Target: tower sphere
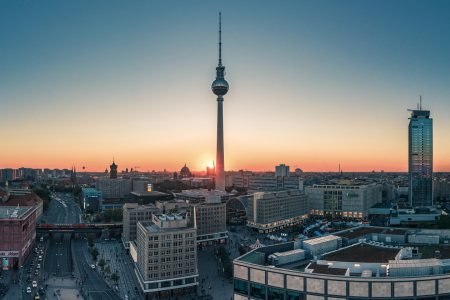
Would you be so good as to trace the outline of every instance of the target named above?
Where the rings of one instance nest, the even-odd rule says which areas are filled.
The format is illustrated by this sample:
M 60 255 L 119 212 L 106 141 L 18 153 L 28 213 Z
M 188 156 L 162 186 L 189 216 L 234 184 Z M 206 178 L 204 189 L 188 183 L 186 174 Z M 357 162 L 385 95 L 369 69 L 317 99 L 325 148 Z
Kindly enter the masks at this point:
M 225 95 L 228 91 L 229 87 L 228 82 L 224 79 L 218 78 L 220 79 L 216 79 L 212 84 L 211 88 L 214 94 L 218 96 L 222 96 Z

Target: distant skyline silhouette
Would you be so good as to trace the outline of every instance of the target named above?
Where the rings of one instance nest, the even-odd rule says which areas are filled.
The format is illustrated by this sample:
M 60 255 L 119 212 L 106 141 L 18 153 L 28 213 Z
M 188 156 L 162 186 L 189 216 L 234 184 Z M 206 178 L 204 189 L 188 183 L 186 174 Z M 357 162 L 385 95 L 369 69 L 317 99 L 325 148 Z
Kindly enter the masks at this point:
M 308 171 L 337 171 L 339 162 L 343 171 L 407 171 L 408 108 L 415 109 L 421 94 L 423 109 L 430 110 L 434 123 L 434 172 L 450 171 L 449 147 L 450 73 L 449 1 L 355 1 L 285 1 L 281 3 L 270 1 L 157 1 L 33 2 L 0 2 L 0 25 L 3 29 L 0 47 L 0 96 L 2 143 L 0 151 L 0 168 L 68 168 L 75 163 L 79 172 L 86 166 L 86 171 L 104 171 L 115 157 L 119 170 L 139 165 L 141 170 L 178 170 L 186 163 L 191 170 L 203 170 L 215 160 L 217 100 L 210 90 L 217 63 L 217 13 L 222 12 L 222 57 L 227 69 L 226 78 L 232 88 L 226 96 L 224 108 L 225 170 L 270 170 L 282 163 Z

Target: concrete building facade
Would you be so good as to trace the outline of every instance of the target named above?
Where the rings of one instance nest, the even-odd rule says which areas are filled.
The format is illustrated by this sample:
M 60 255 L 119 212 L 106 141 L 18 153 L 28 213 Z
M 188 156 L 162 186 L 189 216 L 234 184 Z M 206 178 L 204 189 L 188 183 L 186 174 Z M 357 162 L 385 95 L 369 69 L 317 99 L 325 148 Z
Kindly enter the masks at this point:
M 192 206 L 196 222 L 197 230 L 197 242 L 203 246 L 210 244 L 219 243 L 224 243 L 228 237 L 228 233 L 226 229 L 226 204 L 218 202 L 219 203 L 207 203 L 193 204 Z
M 178 214 L 160 215 L 153 215 L 152 221 L 138 222 L 137 227 L 137 255 L 136 272 L 138 276 L 139 283 L 146 299 L 174 297 L 185 294 L 194 293 L 199 282 L 198 277 L 197 258 L 196 235 L 196 231 L 193 220 L 189 220 Z
M 124 198 L 131 193 L 131 181 L 128 179 L 114 179 L 102 178 L 96 180 L 96 189 L 101 191 L 104 199 L 113 198 Z
M 304 220 L 308 218 L 308 197 L 302 191 L 296 190 L 287 190 L 289 191 L 267 192 L 259 192 L 254 194 L 252 198 L 247 198 L 247 226 L 259 231 L 261 233 L 267 233 L 290 226 L 301 223 Z
M 311 216 L 334 218 L 346 218 L 363 219 L 369 216 L 371 207 L 376 204 L 382 202 L 382 187 L 376 183 L 368 184 L 360 184 L 348 180 L 335 184 L 314 184 L 313 186 L 305 188 L 305 192 L 309 198 L 309 207 Z
M 122 239 L 126 249 L 129 249 L 129 242 L 137 239 L 137 223 L 142 222 L 151 221 L 153 215 L 159 213 L 160 209 L 152 205 L 139 205 L 136 203 L 126 203 L 123 207 L 123 235 Z
M 286 176 L 282 177 L 260 176 L 252 177 L 248 178 L 248 187 L 249 191 L 266 191 L 284 189 L 289 190 L 294 189 L 299 190 L 303 190 L 303 178 L 295 177 L 288 177 Z

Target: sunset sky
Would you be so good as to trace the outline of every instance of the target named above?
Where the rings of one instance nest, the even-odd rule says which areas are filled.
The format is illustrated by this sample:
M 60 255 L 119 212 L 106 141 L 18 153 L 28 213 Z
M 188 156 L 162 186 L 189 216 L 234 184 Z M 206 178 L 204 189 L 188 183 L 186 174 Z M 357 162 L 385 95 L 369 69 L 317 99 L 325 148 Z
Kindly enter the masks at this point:
M 422 94 L 424 109 L 431 110 L 434 126 L 434 172 L 450 171 L 450 119 L 448 115 L 450 111 L 450 1 L 106 1 L 83 1 L 0 1 L 0 123 L 1 127 L 0 168 L 70 168 L 74 163 L 78 170 L 101 171 L 110 166 L 113 156 L 120 170 L 137 166 L 139 171 L 162 170 L 179 171 L 186 161 L 191 170 L 204 170 L 215 158 L 217 101 L 210 88 L 218 61 L 218 13 L 222 12 L 222 54 L 230 89 L 224 100 L 225 169 L 274 170 L 274 166 L 282 163 L 308 171 L 337 171 L 339 162 L 343 171 L 407 171 L 408 109 L 415 109 Z

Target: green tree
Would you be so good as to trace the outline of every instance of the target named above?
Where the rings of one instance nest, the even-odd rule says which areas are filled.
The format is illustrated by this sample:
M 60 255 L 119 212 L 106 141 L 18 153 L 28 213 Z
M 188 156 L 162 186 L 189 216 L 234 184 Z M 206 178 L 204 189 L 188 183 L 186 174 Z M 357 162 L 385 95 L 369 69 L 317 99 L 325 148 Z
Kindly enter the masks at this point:
M 99 254 L 99 252 L 97 248 L 94 248 L 91 252 L 92 257 L 94 261 L 96 261 Z
M 51 192 L 46 189 L 40 187 L 32 186 L 32 192 L 41 198 L 41 199 L 51 201 L 50 193 Z
M 81 187 L 77 187 L 73 188 L 73 193 L 76 198 L 79 194 L 80 194 L 82 190 Z
M 418 228 L 420 228 L 427 229 L 432 227 L 430 223 L 426 222 L 420 222 L 417 227 Z
M 113 217 L 112 217 L 115 222 L 119 222 L 123 220 L 123 213 L 122 209 L 113 209 Z
M 43 210 L 46 211 L 47 211 L 50 205 L 50 201 L 48 200 L 43 200 Z
M 441 214 L 437 222 L 437 228 L 440 229 L 450 229 L 450 215 L 447 215 Z
M 98 214 L 97 214 L 94 220 L 94 222 L 98 222 L 97 223 L 102 221 L 102 219 L 100 215 Z
M 114 272 L 111 276 L 111 280 L 114 280 L 112 281 L 117 282 L 120 278 L 120 276 L 119 276 L 115 273 Z
M 90 235 L 88 235 L 87 238 L 88 245 L 89 247 L 93 247 L 94 245 L 93 237 Z
M 105 222 L 111 222 L 111 221 L 113 217 L 113 210 L 109 209 L 108 209 L 106 210 L 105 211 L 104 216 Z
M 295 232 L 299 233 L 303 232 L 304 228 L 305 227 L 301 224 L 293 226 L 292 231 Z
M 108 265 L 107 265 L 104 270 L 105 273 L 110 274 L 111 272 L 110 266 Z
M 241 256 L 245 254 L 246 252 L 247 254 L 247 252 L 243 246 L 241 246 L 243 245 L 239 246 L 238 250 Z
M 99 265 L 102 269 L 106 264 L 106 261 L 102 258 L 101 258 L 98 263 L 98 267 Z

